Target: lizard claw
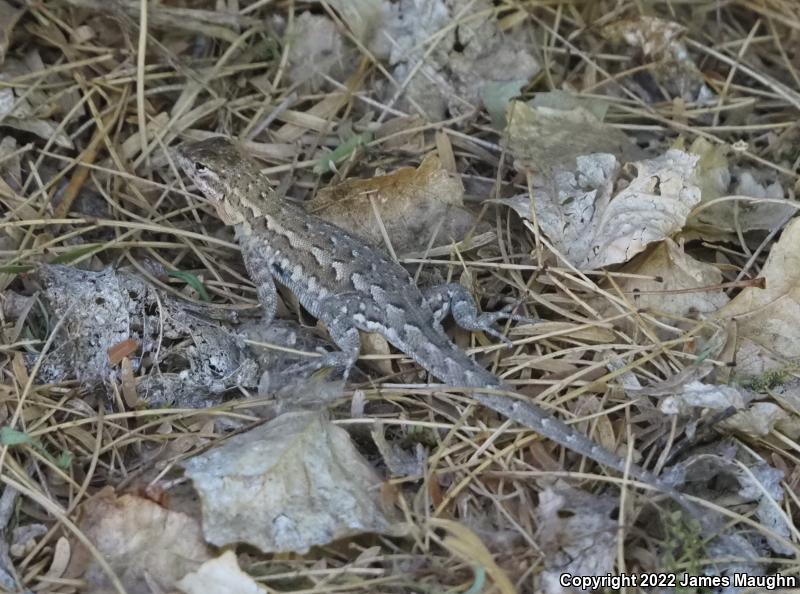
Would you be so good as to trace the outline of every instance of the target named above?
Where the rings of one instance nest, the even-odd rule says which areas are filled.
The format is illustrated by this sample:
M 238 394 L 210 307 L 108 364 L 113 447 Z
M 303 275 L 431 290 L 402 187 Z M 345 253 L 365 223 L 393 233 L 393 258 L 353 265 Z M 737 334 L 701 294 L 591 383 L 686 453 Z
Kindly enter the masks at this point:
M 514 344 L 509 338 L 500 332 L 492 328 L 485 331 L 492 336 L 496 337 L 502 342 L 503 342 L 506 348 L 513 348 Z
M 495 326 L 499 320 L 510 320 L 525 324 L 532 324 L 541 323 L 541 320 L 536 319 L 511 313 L 513 306 L 509 305 L 498 311 L 482 313 L 478 316 L 477 323 L 478 328 L 484 332 L 499 339 L 509 348 L 513 347 L 513 342 L 507 337 L 496 329 Z
M 525 324 L 537 324 L 543 322 L 540 319 L 523 316 L 511 313 L 515 306 L 511 305 L 507 305 L 500 310 L 489 315 L 495 315 L 495 321 L 501 319 L 506 319 Z

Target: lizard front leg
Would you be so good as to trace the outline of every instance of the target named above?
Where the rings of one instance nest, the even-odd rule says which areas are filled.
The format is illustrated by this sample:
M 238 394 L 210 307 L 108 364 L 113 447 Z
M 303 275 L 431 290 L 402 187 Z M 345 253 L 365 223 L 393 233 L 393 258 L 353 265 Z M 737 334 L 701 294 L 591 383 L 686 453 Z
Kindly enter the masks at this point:
M 510 345 L 510 340 L 498 331 L 494 326 L 498 320 L 504 319 L 532 323 L 532 319 L 516 315 L 504 310 L 486 313 L 479 313 L 475 301 L 467 290 L 461 285 L 453 283 L 431 287 L 423 291 L 424 296 L 434 313 L 436 323 L 440 322 L 450 311 L 456 323 L 462 328 L 473 331 L 482 331 L 497 338 Z
M 240 246 L 246 268 L 257 289 L 258 298 L 263 310 L 263 320 L 265 324 L 269 325 L 275 317 L 277 312 L 277 303 L 278 297 L 275 282 L 272 275 L 268 261 L 259 252 L 258 245 L 253 242 L 240 240 Z

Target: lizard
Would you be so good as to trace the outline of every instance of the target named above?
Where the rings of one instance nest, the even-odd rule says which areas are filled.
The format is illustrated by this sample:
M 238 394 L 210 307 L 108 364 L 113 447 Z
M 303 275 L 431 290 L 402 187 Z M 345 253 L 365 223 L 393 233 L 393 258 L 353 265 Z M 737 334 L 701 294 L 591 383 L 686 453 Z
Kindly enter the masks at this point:
M 650 488 L 664 493 L 708 527 L 707 517 L 686 496 L 658 476 L 604 448 L 537 405 L 513 394 L 513 390 L 459 349 L 446 334 L 440 322 L 449 312 L 460 327 L 505 339 L 493 326 L 499 319 L 520 318 L 505 311 L 480 313 L 469 292 L 459 284 L 438 285 L 423 293 L 406 270 L 377 247 L 283 199 L 278 199 L 267 177 L 261 173 L 258 162 L 232 142 L 222 137 L 182 145 L 172 153 L 180 168 L 212 205 L 223 223 L 233 226 L 246 268 L 255 285 L 266 323 L 275 318 L 277 306 L 276 281 L 287 287 L 310 314 L 322 321 L 338 350 L 316 360 L 315 367 L 342 367 L 345 379 L 356 362 L 360 351 L 360 332 L 377 333 L 442 382 L 454 387 L 470 389 L 471 397 L 479 403 L 578 454 L 634 478 Z

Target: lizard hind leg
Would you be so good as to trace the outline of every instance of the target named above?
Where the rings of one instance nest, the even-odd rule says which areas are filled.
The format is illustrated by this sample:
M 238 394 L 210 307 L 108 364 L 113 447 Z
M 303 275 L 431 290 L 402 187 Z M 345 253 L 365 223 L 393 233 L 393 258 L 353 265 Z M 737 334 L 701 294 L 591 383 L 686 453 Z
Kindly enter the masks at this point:
M 362 297 L 356 294 L 347 293 L 332 296 L 325 300 L 319 309 L 319 319 L 324 323 L 333 342 L 341 350 L 329 353 L 322 357 L 319 363 L 319 367 L 335 367 L 343 370 L 343 378 L 346 380 L 356 363 L 360 352 L 361 343 L 359 332 L 358 321 L 368 308 Z
M 350 373 L 355 365 L 358 358 L 361 346 L 359 332 L 352 322 L 344 317 L 334 318 L 327 326 L 328 332 L 335 345 L 342 350 L 330 353 L 322 357 L 323 366 L 335 367 L 343 370 L 343 379 L 347 380 Z
M 505 309 L 495 312 L 480 313 L 473 298 L 463 286 L 454 283 L 431 287 L 425 291 L 425 298 L 433 310 L 437 322 L 444 318 L 449 311 L 458 325 L 465 329 L 473 331 L 482 331 L 499 339 L 510 346 L 512 342 L 495 328 L 497 321 L 505 319 L 527 323 L 532 323 L 536 321 L 526 317 L 513 314 Z
M 342 379 L 346 381 L 356 362 L 360 351 L 360 339 L 358 331 L 352 324 L 347 324 L 346 320 L 334 320 L 327 325 L 330 337 L 341 350 L 329 352 L 308 362 L 299 363 L 290 367 L 282 373 L 288 377 L 294 375 L 309 376 L 322 368 L 331 368 L 342 372 Z

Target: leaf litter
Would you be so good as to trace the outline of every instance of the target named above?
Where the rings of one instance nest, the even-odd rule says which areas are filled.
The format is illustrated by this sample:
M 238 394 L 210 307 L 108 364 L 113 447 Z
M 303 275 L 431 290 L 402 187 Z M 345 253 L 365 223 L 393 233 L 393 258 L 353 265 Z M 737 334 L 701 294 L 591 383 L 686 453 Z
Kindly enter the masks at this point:
M 683 227 L 691 210 L 700 200 L 700 190 L 692 181 L 697 157 L 672 149 L 660 157 L 630 164 L 635 176 L 628 181 L 613 154 L 599 153 L 576 157 L 576 171 L 560 170 L 543 180 L 545 185 L 533 188 L 533 198 L 526 194 L 498 201 L 513 207 L 522 217 L 536 222 L 569 263 L 582 270 L 591 270 L 628 261 L 646 248 L 648 244 L 663 240 L 676 233 Z
M 84 271 L 64 266 L 41 266 L 36 274 L 43 287 L 42 296 L 47 319 L 63 319 L 61 345 L 39 360 L 39 375 L 44 381 L 55 382 L 74 378 L 84 387 L 95 388 L 121 378 L 120 363 L 127 358 L 137 375 L 135 390 L 142 405 L 185 407 L 213 406 L 221 402 L 223 392 L 237 386 L 253 389 L 265 394 L 280 388 L 287 392 L 302 376 L 283 377 L 283 373 L 306 359 L 303 354 L 318 355 L 325 352 L 327 343 L 287 320 L 266 327 L 252 320 L 233 327 L 236 317 L 201 306 L 189 307 L 149 285 L 137 274 L 124 270 Z M 23 312 L 13 312 L 14 302 L 6 303 L 5 314 L 22 326 L 34 303 L 22 303 Z M 27 358 L 31 366 L 40 358 L 32 352 Z
M 468 0 L 201 3 L 195 6 L 62 0 L 41 5 L 0 0 L 0 317 L 3 340 L 0 585 L 21 591 L 397 591 L 561 591 L 558 572 L 678 572 L 772 576 L 794 558 L 797 468 L 790 453 L 799 437 L 794 299 L 799 79 L 796 70 L 798 20 L 789 3 L 697 5 L 594 2 L 503 3 Z M 602 444 L 650 467 L 677 486 L 730 511 L 726 533 L 704 541 L 664 503 L 627 485 L 624 511 L 615 485 L 595 478 L 600 470 L 426 381 L 412 363 L 379 340 L 367 341 L 355 376 L 346 384 L 331 374 L 299 375 L 297 365 L 332 348 L 322 327 L 283 291 L 277 321 L 266 327 L 229 229 L 176 176 L 165 147 L 219 133 L 238 138 L 261 161 L 277 193 L 385 247 L 425 286 L 435 279 L 464 283 L 488 311 L 507 304 L 542 318 L 543 324 L 507 328 L 514 349 L 445 324 L 456 343 L 513 385 Z M 547 480 L 580 469 L 582 479 Z

